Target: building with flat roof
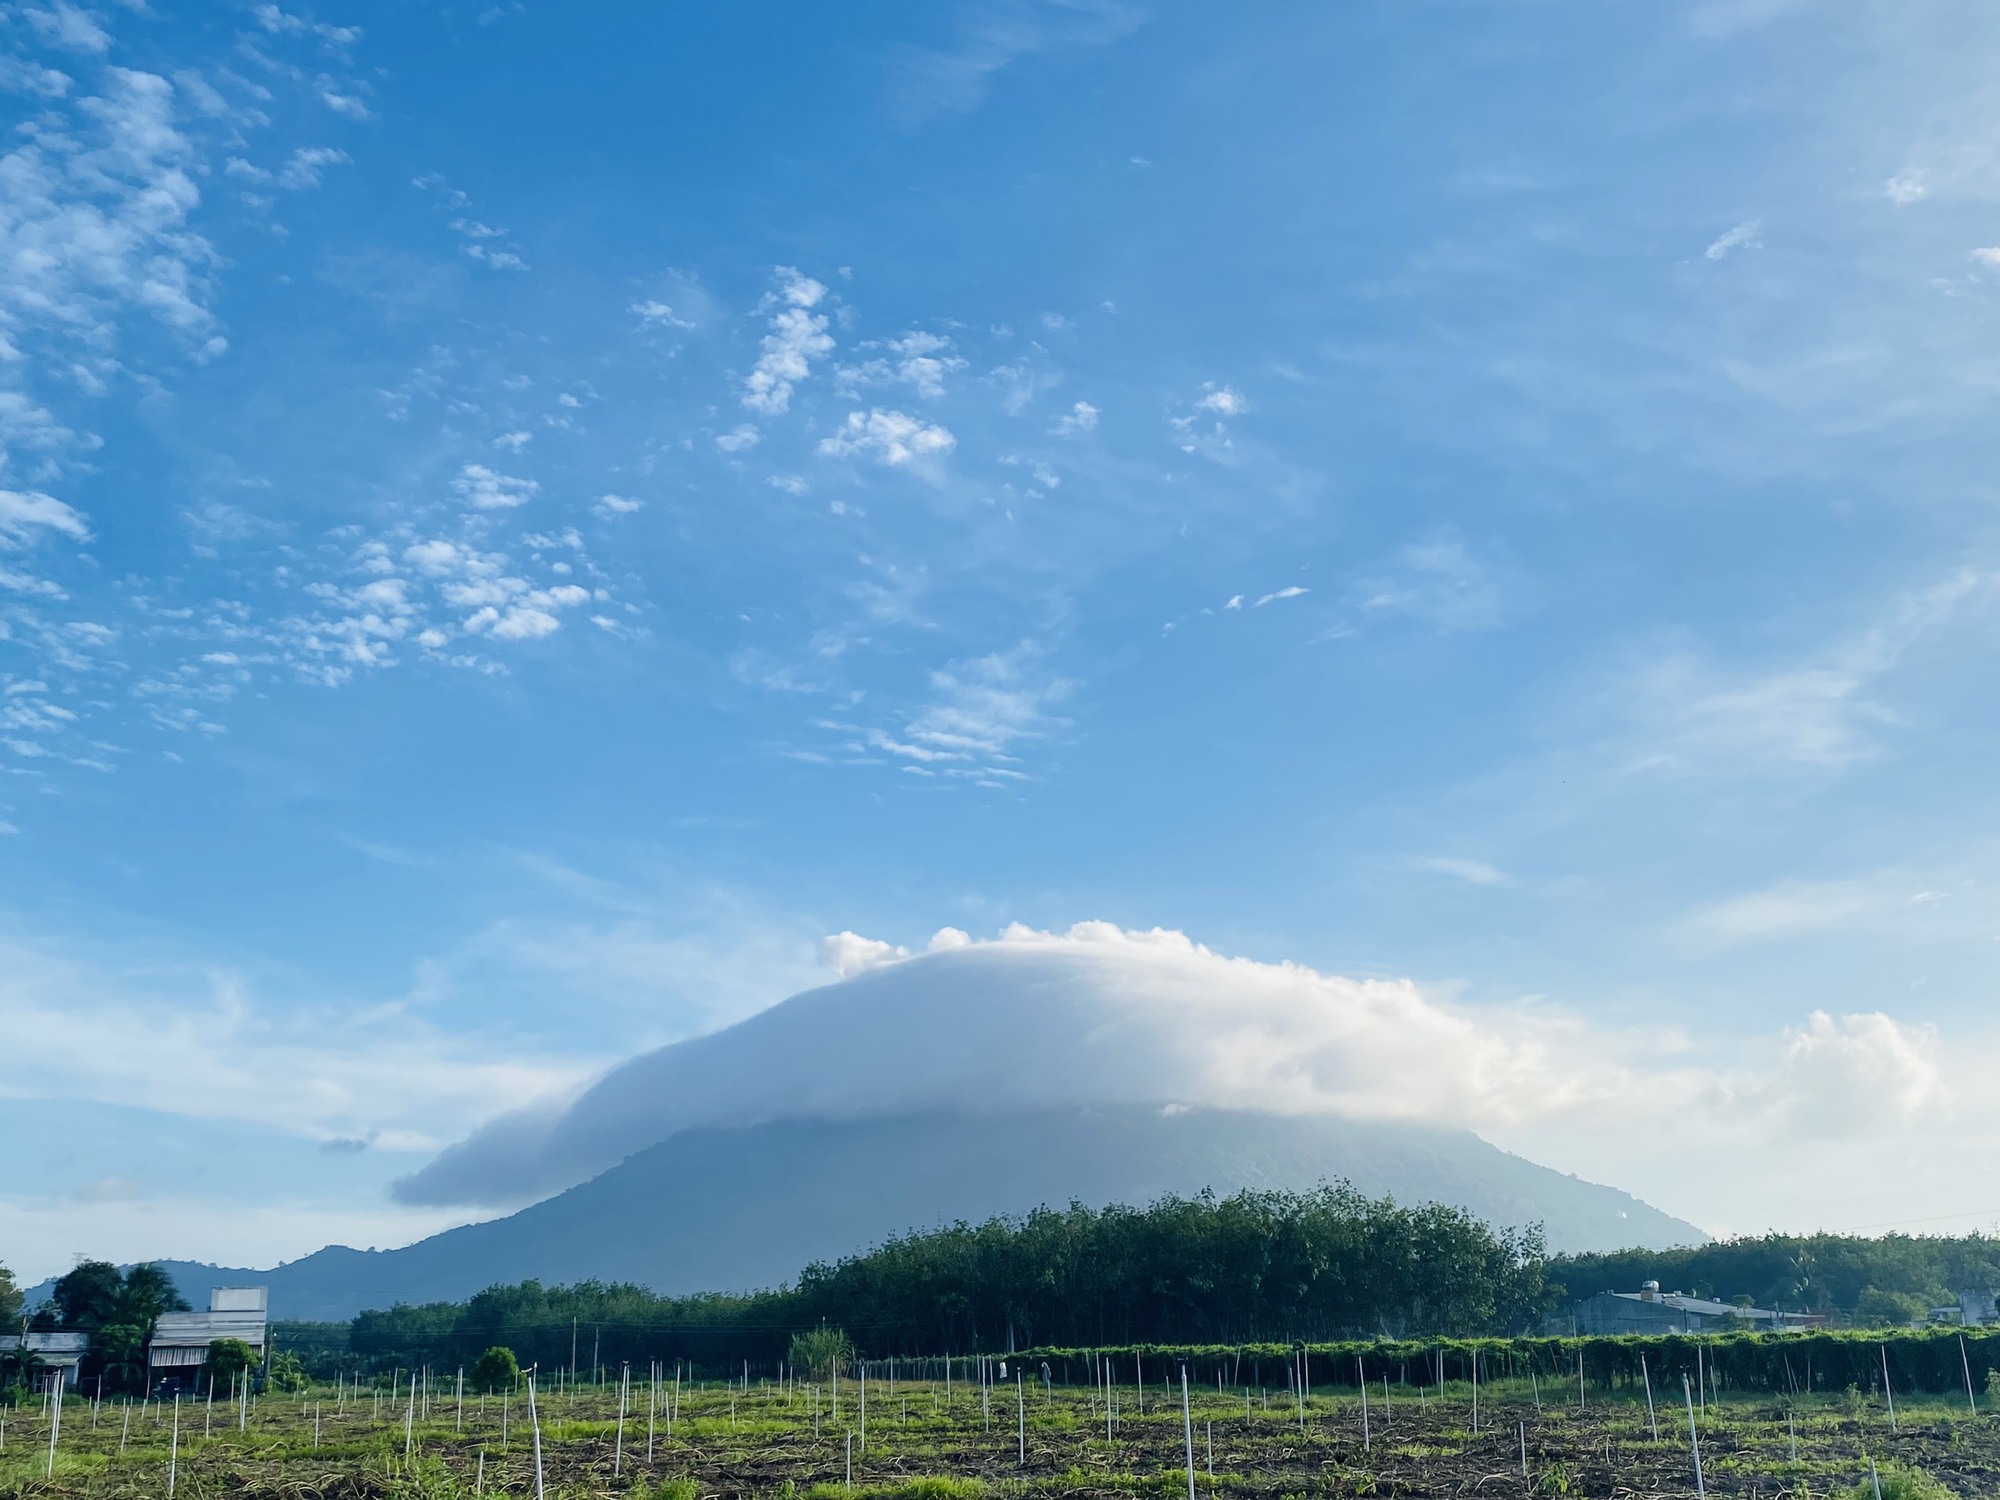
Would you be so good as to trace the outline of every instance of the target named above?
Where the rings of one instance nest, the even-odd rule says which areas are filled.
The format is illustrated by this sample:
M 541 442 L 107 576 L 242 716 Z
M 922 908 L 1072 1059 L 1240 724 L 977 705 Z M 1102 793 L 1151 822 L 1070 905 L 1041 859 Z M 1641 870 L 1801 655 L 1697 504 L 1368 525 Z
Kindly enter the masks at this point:
M 248 1345 L 259 1364 L 264 1360 L 268 1338 L 268 1288 L 212 1288 L 208 1311 L 162 1313 L 157 1320 L 148 1351 L 149 1382 L 191 1386 L 199 1369 L 206 1363 L 211 1343 L 232 1338 Z

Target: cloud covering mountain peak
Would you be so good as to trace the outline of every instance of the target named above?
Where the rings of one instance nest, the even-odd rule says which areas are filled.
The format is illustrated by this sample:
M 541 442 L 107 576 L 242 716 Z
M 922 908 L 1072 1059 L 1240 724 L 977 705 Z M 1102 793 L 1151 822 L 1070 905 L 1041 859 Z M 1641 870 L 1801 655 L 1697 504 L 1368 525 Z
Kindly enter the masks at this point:
M 1332 977 L 1299 965 L 1226 958 L 1172 930 L 1130 931 L 1091 921 L 1057 934 L 1015 926 L 988 942 L 945 928 L 922 955 L 846 933 L 827 940 L 825 957 L 842 978 L 712 1034 L 672 1044 L 623 1063 L 577 1095 L 502 1116 L 397 1185 L 403 1202 L 503 1205 L 529 1201 L 582 1181 L 684 1128 L 790 1119 L 846 1120 L 922 1111 L 993 1113 L 1058 1105 L 1160 1104 L 1457 1122 L 1510 1115 L 1547 1091 L 1547 1072 L 1537 1043 L 1510 1039 L 1427 997 L 1410 981 Z

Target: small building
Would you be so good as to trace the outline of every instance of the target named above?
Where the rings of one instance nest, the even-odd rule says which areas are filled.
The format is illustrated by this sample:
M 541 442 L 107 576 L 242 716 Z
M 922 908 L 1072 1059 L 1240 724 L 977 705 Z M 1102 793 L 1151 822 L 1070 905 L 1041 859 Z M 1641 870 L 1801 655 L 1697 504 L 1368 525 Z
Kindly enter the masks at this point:
M 167 1312 L 157 1318 L 148 1352 L 150 1383 L 192 1388 L 214 1342 L 232 1338 L 247 1344 L 260 1364 L 267 1350 L 268 1288 L 212 1288 L 209 1309 L 204 1312 Z
M 40 1393 L 51 1387 L 58 1373 L 62 1376 L 64 1391 L 76 1389 L 80 1364 L 88 1351 L 89 1337 L 87 1333 L 74 1331 L 29 1331 L 25 1336 L 28 1354 L 38 1362 L 33 1378 L 33 1388 Z M 23 1334 L 0 1336 L 0 1355 L 13 1355 L 21 1350 Z
M 1968 1326 L 1991 1324 L 2000 1321 L 2000 1300 L 1993 1289 L 1962 1289 L 1957 1292 L 1957 1321 Z
M 1573 1314 L 1576 1332 L 1590 1334 L 1700 1333 L 1737 1329 L 1768 1332 L 1819 1326 L 1824 1320 L 1814 1316 L 1743 1306 L 1680 1293 L 1661 1291 L 1657 1282 L 1647 1281 L 1637 1293 L 1604 1292 L 1578 1303 Z

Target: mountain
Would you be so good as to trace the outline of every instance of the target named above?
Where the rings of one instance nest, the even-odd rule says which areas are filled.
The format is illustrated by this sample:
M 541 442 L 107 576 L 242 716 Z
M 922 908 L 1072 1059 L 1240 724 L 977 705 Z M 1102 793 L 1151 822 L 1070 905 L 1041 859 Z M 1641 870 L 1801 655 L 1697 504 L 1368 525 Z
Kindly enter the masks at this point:
M 627 1280 L 670 1293 L 767 1287 L 793 1280 L 805 1263 L 847 1255 L 907 1230 L 1070 1202 L 1143 1204 L 1167 1192 L 1310 1187 L 1343 1177 L 1367 1194 L 1459 1205 L 1499 1225 L 1544 1224 L 1551 1248 L 1561 1251 L 1700 1243 L 1704 1233 L 1618 1190 L 1581 1181 L 1501 1151 L 1466 1130 L 1241 1111 L 1124 1105 L 970 1115 L 935 1110 L 859 1121 L 788 1121 L 683 1130 L 586 1182 L 505 1218 L 454 1229 L 404 1248 L 377 1252 L 333 1246 L 271 1271 L 222 1270 L 179 1263 L 169 1266 L 191 1301 L 204 1306 L 209 1285 L 247 1280 L 270 1286 L 275 1318 L 341 1320 L 368 1306 L 463 1298 L 496 1281 Z

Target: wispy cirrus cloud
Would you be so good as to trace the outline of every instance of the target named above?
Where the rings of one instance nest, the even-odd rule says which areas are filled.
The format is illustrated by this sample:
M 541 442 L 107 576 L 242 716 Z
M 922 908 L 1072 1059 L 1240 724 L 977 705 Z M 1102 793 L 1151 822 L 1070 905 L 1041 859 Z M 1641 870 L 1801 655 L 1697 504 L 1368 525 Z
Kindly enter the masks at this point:
M 1050 52 L 1113 44 L 1138 30 L 1146 18 L 1143 10 L 1122 0 L 1078 0 L 1060 5 L 1033 0 L 987 0 L 960 7 L 947 23 L 953 35 L 939 45 L 906 47 L 894 56 L 891 64 L 899 112 L 907 123 L 918 124 L 944 114 L 970 113 L 984 103 L 997 77 L 1026 58 Z
M 1510 567 L 1479 555 L 1456 530 L 1445 529 L 1399 550 L 1388 566 L 1359 578 L 1350 592 L 1348 600 L 1366 616 L 1402 617 L 1448 632 L 1488 629 L 1505 622 L 1511 602 L 1525 592 Z
M 1932 585 L 1902 597 L 1884 619 L 1813 657 L 1766 671 L 1720 669 L 1684 648 L 1664 654 L 1631 675 L 1628 705 L 1635 722 L 1628 763 L 1631 769 L 1678 775 L 1774 773 L 1804 769 L 1833 772 L 1881 754 L 1880 731 L 1896 723 L 1896 712 L 1871 694 L 1919 641 L 1994 593 L 1996 575 L 1961 567 Z

